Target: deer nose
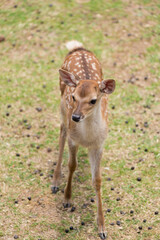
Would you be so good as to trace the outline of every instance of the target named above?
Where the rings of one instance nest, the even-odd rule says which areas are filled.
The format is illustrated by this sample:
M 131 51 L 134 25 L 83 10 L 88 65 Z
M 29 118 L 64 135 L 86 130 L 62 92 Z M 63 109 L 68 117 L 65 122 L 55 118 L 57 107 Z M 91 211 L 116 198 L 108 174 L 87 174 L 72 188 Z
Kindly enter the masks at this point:
M 79 122 L 81 117 L 80 116 L 80 115 L 73 114 L 72 116 L 72 120 L 76 122 Z

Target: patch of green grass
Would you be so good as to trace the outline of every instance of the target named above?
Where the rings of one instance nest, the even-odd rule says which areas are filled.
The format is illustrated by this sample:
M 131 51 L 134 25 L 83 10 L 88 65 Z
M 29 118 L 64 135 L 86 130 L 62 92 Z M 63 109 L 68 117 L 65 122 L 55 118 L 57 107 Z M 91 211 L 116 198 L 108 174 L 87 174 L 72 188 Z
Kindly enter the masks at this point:
M 4 235 L 4 234 L 1 230 L 0 232 L 0 237 L 3 237 Z

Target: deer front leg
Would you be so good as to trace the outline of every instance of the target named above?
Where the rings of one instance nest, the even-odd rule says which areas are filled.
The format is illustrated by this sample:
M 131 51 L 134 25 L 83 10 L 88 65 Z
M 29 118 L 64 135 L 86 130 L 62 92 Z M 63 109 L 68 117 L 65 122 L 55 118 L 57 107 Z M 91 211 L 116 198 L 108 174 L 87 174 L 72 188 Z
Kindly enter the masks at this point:
M 69 155 L 69 160 L 68 165 L 69 171 L 67 184 L 65 189 L 64 198 L 64 207 L 66 208 L 70 206 L 70 201 L 72 193 L 72 180 L 73 174 L 75 170 L 77 165 L 76 156 L 78 148 L 78 146 L 74 145 L 73 141 L 70 139 L 68 139 Z
M 89 149 L 89 157 L 91 166 L 92 178 L 92 182 L 96 192 L 97 210 L 97 219 L 98 229 L 99 235 L 101 239 L 106 239 L 107 235 L 105 232 L 105 228 L 103 212 L 102 208 L 101 191 L 101 180 L 100 163 L 102 155 L 102 149 L 101 147 L 99 148 L 93 148 Z
M 62 122 L 60 129 L 59 147 L 59 154 L 58 161 L 56 165 L 55 171 L 54 172 L 53 181 L 53 185 L 51 187 L 51 192 L 55 194 L 59 190 L 58 185 L 59 187 L 59 182 L 61 175 L 61 170 L 62 158 L 65 144 L 67 132 L 66 131 L 65 125 Z

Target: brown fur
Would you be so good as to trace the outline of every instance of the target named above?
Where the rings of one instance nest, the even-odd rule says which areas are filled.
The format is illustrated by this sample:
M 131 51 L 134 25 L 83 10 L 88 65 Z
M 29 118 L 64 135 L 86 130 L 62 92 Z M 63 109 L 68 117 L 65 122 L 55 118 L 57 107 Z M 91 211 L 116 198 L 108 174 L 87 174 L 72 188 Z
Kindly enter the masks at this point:
M 77 166 L 76 155 L 78 150 L 78 146 L 81 145 L 88 148 L 90 163 L 91 163 L 92 181 L 96 192 L 97 206 L 97 212 L 98 230 L 103 239 L 105 239 L 104 230 L 105 232 L 104 220 L 102 208 L 101 191 L 101 184 L 100 163 L 102 155 L 103 144 L 107 135 L 108 125 L 107 119 L 108 119 L 107 107 L 108 101 L 107 95 L 104 93 L 107 86 L 110 90 L 114 89 L 114 80 L 112 80 L 108 83 L 106 80 L 102 82 L 103 79 L 101 65 L 93 53 L 82 48 L 79 48 L 72 51 L 67 55 L 60 71 L 61 108 L 62 120 L 59 147 L 59 159 L 55 170 L 53 182 L 54 188 L 58 186 L 61 173 L 61 169 L 62 157 L 66 135 L 68 135 L 69 158 L 68 169 L 69 167 L 69 172 L 67 184 L 65 190 L 64 198 L 65 204 L 69 204 L 71 199 L 72 189 L 71 185 L 73 174 Z M 72 121 L 72 115 L 80 116 L 80 122 Z M 96 103 L 92 105 L 91 100 L 96 99 Z M 72 97 L 72 96 L 74 96 L 75 102 Z
M 77 51 L 83 51 L 90 52 L 90 51 L 82 47 L 74 49 L 67 54 L 67 56 L 72 54 L 73 53 Z

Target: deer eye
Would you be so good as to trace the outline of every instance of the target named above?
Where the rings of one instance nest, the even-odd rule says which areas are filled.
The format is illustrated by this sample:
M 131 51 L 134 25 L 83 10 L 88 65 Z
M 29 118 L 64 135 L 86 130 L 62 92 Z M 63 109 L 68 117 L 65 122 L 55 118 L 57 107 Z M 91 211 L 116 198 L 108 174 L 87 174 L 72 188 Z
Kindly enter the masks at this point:
M 90 101 L 91 102 L 89 103 L 94 105 L 96 103 L 97 99 L 93 99 Z
M 72 98 L 75 103 L 75 98 L 72 94 Z

